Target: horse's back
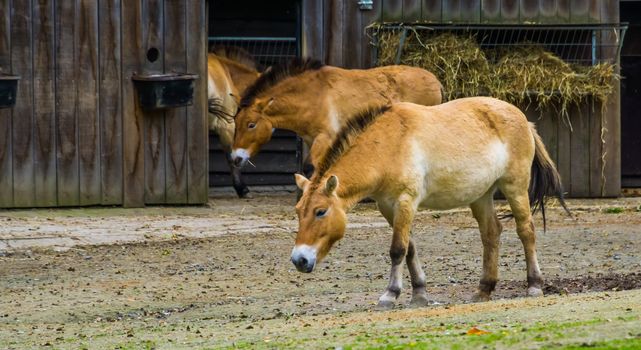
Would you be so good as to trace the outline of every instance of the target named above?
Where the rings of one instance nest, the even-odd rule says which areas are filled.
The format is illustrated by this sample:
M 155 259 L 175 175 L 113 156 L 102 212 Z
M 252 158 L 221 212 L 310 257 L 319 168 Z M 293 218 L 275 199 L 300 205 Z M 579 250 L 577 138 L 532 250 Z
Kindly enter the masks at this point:
M 368 104 L 373 99 L 379 99 L 378 104 L 404 102 L 410 102 L 427 106 L 436 105 L 442 103 L 442 85 L 434 74 L 422 68 L 400 65 L 394 65 L 365 69 L 345 69 L 328 66 L 323 68 L 322 72 L 331 83 L 332 87 L 349 95 L 368 95 Z
M 469 98 L 452 101 L 441 105 L 428 107 L 407 103 L 395 104 L 389 112 L 398 114 L 405 128 L 406 132 L 404 144 L 406 165 L 413 169 L 412 174 L 417 174 L 418 187 L 423 187 L 423 206 L 431 208 L 442 209 L 467 205 L 481 196 L 493 187 L 502 177 L 509 176 L 516 163 L 516 167 L 531 166 L 534 153 L 533 139 L 527 120 L 521 111 L 509 103 L 490 98 Z
M 440 105 L 443 101 L 443 89 L 442 85 L 436 76 L 432 73 L 424 69 L 416 67 L 401 65 L 396 65 L 392 66 L 387 66 L 373 69 L 378 72 L 391 77 L 398 94 L 394 102 L 410 102 L 426 106 Z

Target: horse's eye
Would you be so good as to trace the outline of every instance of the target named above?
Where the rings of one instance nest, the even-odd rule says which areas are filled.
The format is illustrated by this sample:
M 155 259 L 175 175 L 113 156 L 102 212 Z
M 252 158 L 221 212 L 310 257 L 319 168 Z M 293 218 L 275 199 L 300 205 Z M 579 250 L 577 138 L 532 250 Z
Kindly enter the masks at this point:
M 327 209 L 317 209 L 315 213 L 315 216 L 318 218 L 324 217 L 326 215 L 327 211 Z
M 248 123 L 248 128 L 251 129 L 255 128 L 256 126 L 256 124 L 252 122 Z

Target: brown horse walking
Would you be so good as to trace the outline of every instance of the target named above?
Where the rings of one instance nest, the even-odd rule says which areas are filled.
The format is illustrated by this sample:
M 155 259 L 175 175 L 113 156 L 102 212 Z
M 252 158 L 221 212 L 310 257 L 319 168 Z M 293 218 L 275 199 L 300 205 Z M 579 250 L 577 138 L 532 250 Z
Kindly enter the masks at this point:
M 409 235 L 416 208 L 447 209 L 469 205 L 479 225 L 483 247 L 483 270 L 475 300 L 488 300 L 498 280 L 498 248 L 502 227 L 493 207 L 493 195 L 498 188 L 507 198 L 517 225 L 517 232 L 524 248 L 527 267 L 527 296 L 541 296 L 543 283 L 537 260 L 531 208 L 543 208 L 545 195 L 557 195 L 565 209 L 559 175 L 534 127 L 519 109 L 508 103 L 493 98 L 476 97 L 456 100 L 437 106 L 427 107 L 409 103 L 400 103 L 359 114 L 343 129 L 321 161 L 311 181 L 298 174 L 295 181 L 304 192 L 296 207 L 299 219 L 299 229 L 291 259 L 300 272 L 310 272 L 326 255 L 334 243 L 343 237 L 346 225 L 346 212 L 362 199 L 368 197 L 375 199 L 381 212 L 393 229 L 390 253 L 392 264 L 389 284 L 378 304 L 385 307 L 392 305 L 400 294 L 402 281 L 401 261 L 406 260 L 409 269 L 413 290 L 412 304 L 423 305 L 428 302 L 425 285 L 425 277 L 417 256 L 416 246 Z
M 242 180 L 240 168 L 233 163 L 231 157 L 231 148 L 233 141 L 235 125 L 234 118 L 237 113 L 241 94 L 260 76 L 255 64 L 250 55 L 241 49 L 230 47 L 217 47 L 208 56 L 208 77 L 209 129 L 217 133 L 231 171 L 233 186 L 239 197 L 246 197 L 249 191 Z
M 291 61 L 288 65 L 275 67 L 261 76 L 245 93 L 241 102 L 241 109 L 236 118 L 236 129 L 232 156 L 236 164 L 243 165 L 258 152 L 261 146 L 269 141 L 275 127 L 290 130 L 298 134 L 310 148 L 310 162 L 315 166 L 316 161 L 328 147 L 335 136 L 355 113 L 373 104 L 387 104 L 404 101 L 427 105 L 441 104 L 442 98 L 442 86 L 433 74 L 420 68 L 405 66 L 389 66 L 363 70 L 348 70 L 330 66 L 323 66 L 318 60 L 298 60 Z

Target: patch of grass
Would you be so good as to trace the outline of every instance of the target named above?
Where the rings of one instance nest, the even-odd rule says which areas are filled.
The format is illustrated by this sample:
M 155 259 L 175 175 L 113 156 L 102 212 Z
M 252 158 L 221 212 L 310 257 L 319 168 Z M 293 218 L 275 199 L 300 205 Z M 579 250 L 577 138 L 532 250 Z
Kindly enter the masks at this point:
M 579 344 L 563 345 L 558 346 L 551 345 L 542 349 L 553 349 L 574 350 L 583 349 L 606 350 L 614 349 L 621 350 L 632 350 L 641 349 L 641 335 L 637 335 L 639 336 L 633 338 L 627 339 L 619 339 L 607 341 L 599 342 L 587 342 Z
M 603 212 L 609 214 L 619 214 L 624 212 L 624 208 L 620 207 L 610 207 L 603 209 Z
M 155 342 L 150 340 L 142 340 L 140 341 L 133 341 L 118 345 L 115 345 L 114 349 L 123 350 L 132 350 L 137 349 L 152 350 L 157 348 L 157 346 Z
M 466 335 L 466 329 L 445 330 L 445 329 L 432 329 L 427 332 L 417 329 L 413 332 L 407 329 L 387 329 L 386 334 L 371 338 L 357 337 L 354 341 L 343 346 L 344 349 L 383 349 L 387 350 L 398 349 L 450 349 L 499 348 L 511 348 L 517 345 L 528 344 L 533 347 L 572 349 L 577 349 L 586 347 L 601 349 L 637 349 L 641 343 L 641 337 L 626 339 L 618 339 L 601 342 L 593 342 L 575 341 L 576 338 L 583 339 L 589 338 L 592 329 L 610 321 L 601 319 L 591 319 L 593 320 L 566 322 L 559 323 L 553 322 L 541 322 L 526 327 L 516 324 L 491 327 L 487 329 L 493 333 L 478 335 Z

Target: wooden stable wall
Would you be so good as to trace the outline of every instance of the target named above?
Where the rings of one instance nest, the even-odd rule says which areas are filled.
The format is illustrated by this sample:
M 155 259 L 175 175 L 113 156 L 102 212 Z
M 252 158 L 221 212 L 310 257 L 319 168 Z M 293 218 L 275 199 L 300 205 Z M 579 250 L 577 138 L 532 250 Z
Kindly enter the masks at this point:
M 374 0 L 373 10 L 360 10 L 356 1 L 346 0 L 329 0 L 319 1 L 303 0 L 302 15 L 302 41 L 303 55 L 318 58 L 328 64 L 350 68 L 371 68 L 375 62 L 374 51 L 364 28 L 376 21 L 410 23 L 418 21 L 434 23 L 485 23 L 510 24 L 541 23 L 556 24 L 579 23 L 619 23 L 618 1 L 572 0 L 565 1 L 557 0 Z M 621 187 L 620 113 L 620 94 L 618 86 L 603 114 L 600 106 L 594 106 L 589 102 L 571 112 L 570 119 L 574 128 L 574 133 L 554 113 L 545 112 L 539 120 L 540 113 L 528 112 L 530 119 L 536 122 L 551 153 L 555 155 L 565 184 L 570 196 L 581 197 L 619 196 Z M 601 139 L 601 125 L 605 130 Z
M 207 201 L 207 131 L 205 119 L 206 93 L 206 0 L 44 0 L 34 1 L 0 0 L 0 71 L 21 76 L 15 108 L 0 110 L 0 207 L 43 207 L 89 205 L 114 205 L 137 206 L 160 203 L 202 203 Z M 195 84 L 194 106 L 164 112 L 144 113 L 137 107 L 136 95 L 131 79 L 133 74 L 172 72 L 194 72 L 202 77 Z M 147 50 L 156 47 L 160 54 L 155 63 L 147 59 Z

